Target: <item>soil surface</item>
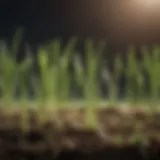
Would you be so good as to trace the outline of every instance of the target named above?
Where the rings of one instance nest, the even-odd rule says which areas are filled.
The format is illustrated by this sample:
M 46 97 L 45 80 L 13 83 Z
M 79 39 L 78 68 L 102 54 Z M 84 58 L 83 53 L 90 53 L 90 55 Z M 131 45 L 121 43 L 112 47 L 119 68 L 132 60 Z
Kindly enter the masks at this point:
M 37 160 L 46 159 L 87 159 L 113 159 L 117 160 L 122 159 L 132 159 L 136 160 L 143 159 L 150 159 L 156 160 L 160 159 L 160 114 L 159 110 L 153 111 L 144 107 L 124 107 L 94 108 L 88 112 L 86 108 L 68 108 L 55 110 L 51 109 L 45 109 L 41 110 L 33 109 L 27 109 L 25 110 L 19 107 L 7 109 L 1 108 L 0 115 L 0 155 L 1 159 L 13 159 L 17 160 L 22 159 L 39 159 Z

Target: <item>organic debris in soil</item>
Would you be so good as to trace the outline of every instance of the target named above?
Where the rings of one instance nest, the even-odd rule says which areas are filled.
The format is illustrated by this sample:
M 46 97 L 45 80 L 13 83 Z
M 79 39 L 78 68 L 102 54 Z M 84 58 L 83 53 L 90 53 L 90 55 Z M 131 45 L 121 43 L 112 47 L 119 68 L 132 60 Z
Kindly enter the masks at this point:
M 159 111 L 150 112 L 152 110 L 133 107 L 123 107 L 119 108 L 115 107 L 105 108 L 93 108 L 92 113 L 92 117 L 94 114 L 94 120 L 96 123 L 96 125 L 92 125 L 86 121 L 86 108 L 68 108 L 55 110 L 45 109 L 41 110 L 35 109 L 27 109 L 25 115 L 23 109 L 17 107 L 11 110 L 1 109 L 0 116 L 0 141 L 1 153 L 10 151 L 30 153 L 41 153 L 51 151 L 58 154 L 60 152 L 64 150 L 71 150 L 69 151 L 78 150 L 79 152 L 90 153 L 101 151 L 105 150 L 111 146 L 120 147 L 125 147 L 137 144 L 143 148 L 152 146 L 153 142 L 157 145 L 153 149 L 157 151 L 160 147 L 160 116 Z

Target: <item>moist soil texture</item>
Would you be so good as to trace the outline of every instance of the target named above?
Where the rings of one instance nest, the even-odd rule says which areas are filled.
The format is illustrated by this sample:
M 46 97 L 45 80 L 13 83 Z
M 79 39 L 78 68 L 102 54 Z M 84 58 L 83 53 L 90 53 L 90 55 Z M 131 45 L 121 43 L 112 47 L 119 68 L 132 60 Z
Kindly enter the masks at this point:
M 121 159 L 126 160 L 144 160 L 142 159 L 156 160 L 160 160 L 160 113 L 158 109 L 153 111 L 146 107 L 114 107 L 86 109 L 87 108 L 65 108 L 54 110 L 56 109 L 35 109 L 31 108 L 25 109 L 21 109 L 24 107 L 13 107 L 8 110 L 4 109 L 9 107 L 2 107 L 0 110 L 0 159 L 3 160 L 30 160 L 34 159 L 41 160 L 46 159 L 44 160 L 56 159 L 60 160 L 65 159 L 96 159 L 108 159 L 117 160 Z

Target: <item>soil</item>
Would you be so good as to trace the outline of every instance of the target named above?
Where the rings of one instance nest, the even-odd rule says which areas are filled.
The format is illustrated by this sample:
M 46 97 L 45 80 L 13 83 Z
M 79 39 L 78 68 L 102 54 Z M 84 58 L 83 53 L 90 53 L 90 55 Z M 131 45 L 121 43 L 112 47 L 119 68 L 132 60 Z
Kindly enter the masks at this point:
M 113 159 L 117 160 L 121 159 L 125 160 L 129 159 L 134 160 L 151 159 L 156 160 L 160 159 L 160 114 L 159 110 L 154 110 L 154 112 L 145 107 L 124 107 L 94 108 L 90 111 L 91 114 L 86 117 L 86 108 L 66 108 L 56 110 L 52 109 L 45 109 L 41 110 L 30 108 L 26 109 L 24 115 L 24 109 L 21 107 L 10 108 L 10 110 L 6 110 L 5 107 L 0 110 L 0 156 L 2 160 L 11 159 L 19 160 L 24 159 L 28 160 L 35 159 L 41 160 L 42 159 L 67 159 Z M 89 118 L 87 122 L 87 117 Z

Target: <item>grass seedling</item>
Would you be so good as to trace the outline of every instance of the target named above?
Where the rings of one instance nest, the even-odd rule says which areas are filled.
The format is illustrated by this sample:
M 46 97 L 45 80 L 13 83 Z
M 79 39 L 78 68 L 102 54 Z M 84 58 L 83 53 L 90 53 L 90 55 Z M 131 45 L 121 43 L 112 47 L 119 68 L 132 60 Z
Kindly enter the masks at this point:
M 160 76 L 159 78 L 160 72 L 159 68 L 160 66 L 160 51 L 159 47 L 154 47 L 153 52 L 151 53 L 147 52 L 147 50 L 145 49 L 143 50 L 144 52 L 143 64 L 145 69 L 146 69 L 149 76 L 148 75 L 149 79 L 149 92 L 150 90 L 149 98 L 151 105 L 155 106 L 158 101 L 159 99 L 160 81 L 159 80 Z
M 99 107 L 99 105 L 102 101 L 101 95 L 100 82 L 98 75 L 99 70 L 102 60 L 101 56 L 105 45 L 101 42 L 96 49 L 94 42 L 90 40 L 86 41 L 84 46 L 85 50 L 85 66 L 77 55 L 75 55 L 76 39 L 73 38 L 63 49 L 60 41 L 56 40 L 45 47 L 41 47 L 37 55 L 38 68 L 39 74 L 33 73 L 33 58 L 24 59 L 20 64 L 16 62 L 15 56 L 10 55 L 10 50 L 1 51 L 0 56 L 0 86 L 1 102 L 3 105 L 10 106 L 15 103 L 15 94 L 17 85 L 20 91 L 20 98 L 17 103 L 26 107 L 30 105 L 28 82 L 28 78 L 32 80 L 32 89 L 35 95 L 34 103 L 39 105 L 42 110 L 48 107 L 57 109 L 65 106 L 71 105 L 72 101 L 72 97 L 70 97 L 72 83 L 71 81 L 73 75 L 75 79 L 75 86 L 80 89 L 83 95 L 81 101 L 85 107 L 86 115 L 86 122 L 87 126 L 96 126 L 96 119 L 93 111 L 93 107 Z M 160 64 L 159 60 L 160 56 L 159 51 L 159 47 L 155 47 L 151 57 L 149 54 L 145 53 L 142 61 L 139 63 L 136 58 L 134 49 L 132 46 L 128 53 L 128 58 L 126 64 L 123 64 L 121 57 L 118 55 L 114 61 L 114 73 L 111 73 L 110 79 L 106 82 L 109 87 L 109 100 L 110 104 L 118 103 L 118 83 L 122 74 L 125 73 L 126 82 L 125 91 L 126 97 L 125 101 L 131 102 L 131 104 L 138 103 L 144 99 L 146 103 L 150 102 L 153 106 L 153 103 L 158 102 L 160 85 L 159 78 L 160 73 L 159 70 Z M 149 95 L 151 99 L 146 100 L 145 85 L 145 79 L 143 75 L 143 69 L 147 70 L 149 77 L 149 85 L 150 91 Z M 74 72 L 72 76 L 69 68 L 72 63 L 73 64 Z M 103 70 L 107 72 L 108 68 L 102 67 Z M 14 53 L 17 51 L 14 46 Z M 76 57 L 73 62 L 73 57 Z M 78 103 L 74 106 L 77 107 Z
M 0 54 L 0 85 L 1 99 L 1 103 L 4 105 L 8 105 L 8 107 L 12 105 L 13 101 L 13 96 L 15 92 L 16 86 L 16 82 L 18 74 L 18 66 L 15 60 L 9 55 L 8 50 L 6 50 Z
M 109 104 L 112 106 L 116 105 L 116 104 L 118 101 L 118 92 L 119 92 L 118 88 L 119 88 L 118 84 L 120 79 L 123 72 L 124 66 L 123 66 L 121 57 L 118 55 L 117 55 L 114 61 L 114 68 L 115 68 L 114 72 L 108 81 L 109 82 L 108 86 L 109 84 Z

